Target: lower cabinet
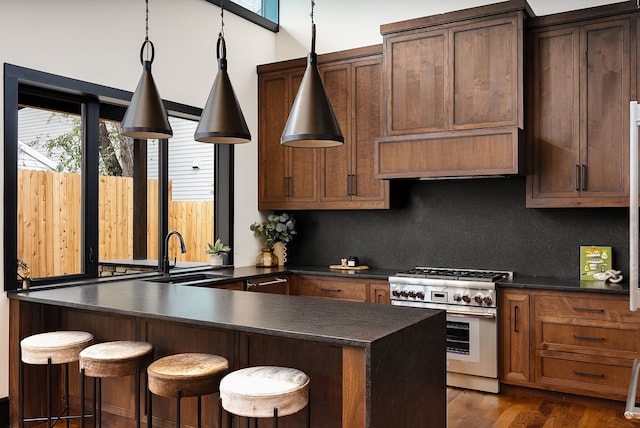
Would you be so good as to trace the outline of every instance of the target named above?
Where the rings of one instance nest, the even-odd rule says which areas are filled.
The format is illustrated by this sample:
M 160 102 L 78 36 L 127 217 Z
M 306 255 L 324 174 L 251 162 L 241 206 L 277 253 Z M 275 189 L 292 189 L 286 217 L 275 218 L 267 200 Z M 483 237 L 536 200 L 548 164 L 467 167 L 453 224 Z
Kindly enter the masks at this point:
M 503 383 L 618 400 L 626 399 L 634 358 L 640 358 L 640 315 L 628 310 L 628 298 L 624 296 L 590 293 L 504 289 L 500 291 L 500 340 L 501 358 L 500 379 Z
M 364 302 L 381 303 L 386 304 L 390 303 L 389 294 L 389 282 L 382 280 L 378 280 L 355 278 L 343 278 L 332 276 L 310 275 L 291 275 L 290 294 L 297 295 L 344 300 Z

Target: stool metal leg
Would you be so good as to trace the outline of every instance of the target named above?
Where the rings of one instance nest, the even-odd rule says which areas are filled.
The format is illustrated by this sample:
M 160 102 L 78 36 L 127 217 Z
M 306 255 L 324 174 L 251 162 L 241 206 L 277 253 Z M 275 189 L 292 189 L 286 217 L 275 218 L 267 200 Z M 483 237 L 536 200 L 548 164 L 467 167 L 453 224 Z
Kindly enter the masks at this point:
M 97 379 L 98 387 L 98 393 L 97 406 L 98 406 L 96 419 L 95 420 L 94 426 L 102 428 L 102 379 L 98 377 Z
M 201 401 L 201 396 L 197 396 L 197 428 L 201 428 L 202 424 L 201 417 L 201 412 L 202 408 Z
M 19 371 L 19 417 L 20 417 L 19 424 L 19 428 L 23 428 L 24 424 L 24 365 L 20 354 Z
M 51 428 L 51 419 L 52 408 L 51 385 L 51 369 L 52 361 L 50 356 L 47 361 L 47 418 L 47 428 Z
M 278 428 L 278 409 L 276 408 L 274 408 L 274 427 L 277 428 Z
M 152 412 L 152 394 L 149 389 L 148 384 L 145 392 L 147 409 L 147 428 L 152 428 L 153 421 L 151 420 L 153 419 Z
M 182 394 L 180 389 L 178 389 L 177 392 L 176 397 L 177 395 L 177 403 L 176 422 L 176 427 L 179 428 L 180 428 L 181 415 L 180 412 L 180 403 Z
M 65 363 L 65 409 L 63 413 L 61 414 L 68 416 L 70 416 L 69 398 L 69 363 Z M 66 427 L 69 428 L 70 426 L 70 420 L 68 417 L 66 420 Z
M 135 381 L 135 391 L 136 389 L 135 396 L 136 397 L 135 412 L 136 424 L 137 428 L 140 428 L 140 421 L 141 417 L 140 410 L 140 367 L 139 364 L 136 368 Z
M 81 428 L 85 428 L 85 370 L 83 367 L 80 371 L 80 384 L 81 392 L 80 390 L 81 396 Z

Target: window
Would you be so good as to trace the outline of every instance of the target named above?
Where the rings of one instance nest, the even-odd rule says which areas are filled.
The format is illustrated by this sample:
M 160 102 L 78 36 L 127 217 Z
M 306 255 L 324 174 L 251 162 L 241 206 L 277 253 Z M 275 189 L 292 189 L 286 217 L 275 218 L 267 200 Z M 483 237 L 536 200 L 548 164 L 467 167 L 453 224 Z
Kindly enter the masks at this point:
M 221 7 L 222 2 L 224 1 L 224 8 L 234 14 L 274 32 L 279 31 L 279 0 L 206 0 L 209 2 Z
M 169 254 L 181 261 L 208 262 L 203 249 L 217 237 L 232 243 L 232 178 L 233 148 L 194 142 L 193 135 L 201 110 L 188 106 L 166 102 L 174 135 L 170 140 L 135 140 L 119 135 L 119 124 L 131 94 L 123 91 L 5 64 L 5 145 L 4 149 L 5 201 L 5 290 L 17 289 L 21 278 L 10 268 L 22 260 L 29 268 L 33 286 L 75 279 L 90 278 L 158 269 L 161 265 L 165 237 L 168 230 L 179 230 L 185 238 L 188 252 L 181 255 L 176 242 L 170 242 Z

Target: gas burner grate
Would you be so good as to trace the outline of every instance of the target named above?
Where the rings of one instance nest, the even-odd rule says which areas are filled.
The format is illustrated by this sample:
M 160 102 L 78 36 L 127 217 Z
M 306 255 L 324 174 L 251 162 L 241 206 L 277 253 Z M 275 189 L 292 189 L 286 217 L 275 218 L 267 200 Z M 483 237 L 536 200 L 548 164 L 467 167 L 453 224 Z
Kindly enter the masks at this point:
M 416 268 L 397 273 L 397 276 L 424 278 L 458 280 L 470 280 L 488 282 L 495 282 L 503 279 L 510 278 L 511 272 L 483 270 L 459 269 L 440 268 L 417 267 Z

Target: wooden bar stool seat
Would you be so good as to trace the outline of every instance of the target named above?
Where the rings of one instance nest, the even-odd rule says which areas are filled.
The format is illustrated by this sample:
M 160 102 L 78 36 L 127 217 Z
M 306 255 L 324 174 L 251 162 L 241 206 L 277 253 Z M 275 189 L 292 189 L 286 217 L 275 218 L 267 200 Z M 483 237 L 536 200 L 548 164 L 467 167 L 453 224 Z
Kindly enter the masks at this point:
M 69 416 L 69 364 L 78 361 L 80 352 L 93 342 L 93 334 L 82 331 L 56 331 L 31 335 L 21 340 L 20 347 L 19 394 L 21 425 L 25 422 L 46 421 L 51 428 L 53 416 L 51 390 L 51 371 L 52 365 L 65 365 L 65 407 L 59 415 L 55 417 L 54 425 L 61 419 L 66 419 L 67 428 L 69 424 L 69 419 L 76 416 Z M 47 417 L 24 418 L 24 364 L 39 365 L 47 365 L 47 377 L 46 381 L 47 387 Z
M 201 427 L 201 396 L 219 392 L 219 384 L 222 377 L 227 373 L 229 365 L 227 358 L 216 355 L 201 353 L 183 353 L 167 356 L 156 360 L 147 368 L 148 382 L 148 391 L 156 395 L 166 397 L 176 397 L 177 412 L 176 419 L 176 426 L 180 427 L 180 401 L 182 397 L 198 397 L 198 419 L 197 426 Z M 149 408 L 148 414 L 149 428 L 152 422 L 151 408 Z
M 84 384 L 85 375 L 98 379 L 98 385 L 97 394 L 94 390 L 94 404 L 95 426 L 101 426 L 101 400 L 101 378 L 121 377 L 135 375 L 136 407 L 136 418 L 137 426 L 140 427 L 140 377 L 142 370 L 153 360 L 153 347 L 150 343 L 139 341 L 114 341 L 96 344 L 88 347 L 81 351 L 79 357 L 79 366 L 81 374 L 81 401 L 83 418 L 82 423 L 84 427 L 84 407 L 85 403 Z M 96 400 L 98 404 L 98 413 L 95 408 Z
M 276 428 L 278 417 L 290 415 L 298 412 L 309 404 L 309 388 L 310 378 L 303 372 L 293 368 L 269 366 L 257 366 L 242 369 L 229 373 L 220 381 L 220 395 L 223 409 L 231 414 L 252 418 L 262 418 L 273 417 Z

